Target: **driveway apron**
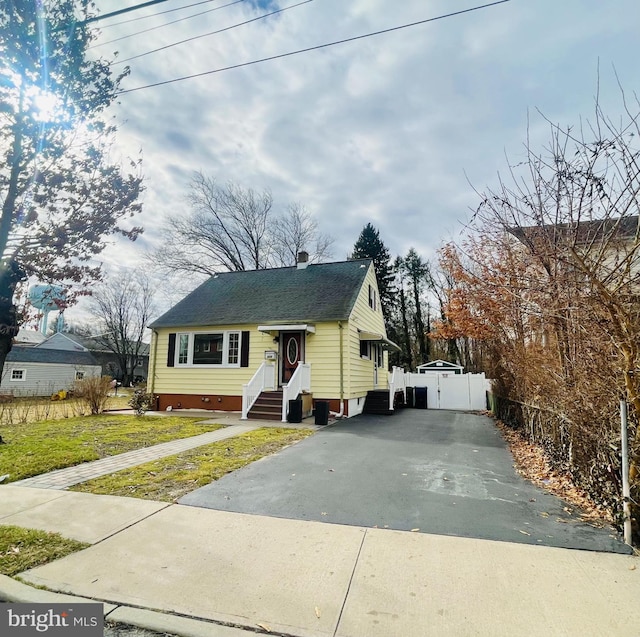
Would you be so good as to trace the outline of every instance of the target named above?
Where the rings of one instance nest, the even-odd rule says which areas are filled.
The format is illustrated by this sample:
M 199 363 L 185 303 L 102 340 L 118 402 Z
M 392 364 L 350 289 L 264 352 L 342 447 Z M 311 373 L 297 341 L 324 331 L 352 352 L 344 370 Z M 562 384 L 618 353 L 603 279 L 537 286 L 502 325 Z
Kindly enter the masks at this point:
M 221 510 L 286 518 L 505 541 L 547 546 L 625 553 L 631 552 L 612 528 L 596 528 L 582 521 L 579 510 L 522 479 L 514 470 L 512 456 L 492 420 L 485 416 L 463 412 L 404 409 L 391 416 L 358 416 L 325 429 L 277 454 L 267 457 L 181 498 L 180 504 Z

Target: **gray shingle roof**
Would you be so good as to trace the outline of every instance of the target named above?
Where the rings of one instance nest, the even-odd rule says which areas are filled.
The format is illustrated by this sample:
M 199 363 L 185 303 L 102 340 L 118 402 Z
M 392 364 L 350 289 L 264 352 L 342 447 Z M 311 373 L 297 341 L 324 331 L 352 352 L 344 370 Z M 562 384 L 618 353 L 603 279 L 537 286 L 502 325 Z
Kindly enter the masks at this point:
M 584 244 L 610 237 L 615 237 L 619 239 L 631 239 L 637 236 L 640 230 L 640 218 L 637 214 L 624 217 L 587 220 L 576 223 L 547 224 L 538 226 L 517 227 L 507 228 L 509 232 L 522 242 L 533 241 L 542 237 L 553 243 L 563 240 L 575 238 L 579 243 Z
M 27 346 L 35 345 L 43 342 L 46 338 L 40 331 L 31 330 L 20 328 L 14 340 L 15 343 Z
M 238 272 L 221 273 L 213 276 L 154 322 L 151 327 L 171 327 L 237 324 L 314 322 L 348 319 L 368 271 L 370 259 L 308 265 L 304 270 L 294 267 Z
M 95 337 L 89 337 L 63 332 L 62 334 L 79 345 L 95 353 L 113 353 L 112 350 L 107 347 L 103 341 Z M 148 343 L 141 343 L 138 354 L 138 356 L 148 356 L 150 349 Z
M 88 352 L 59 350 L 31 347 L 14 346 L 7 356 L 7 361 L 21 363 L 38 363 L 59 364 L 82 365 L 99 365 L 94 357 Z

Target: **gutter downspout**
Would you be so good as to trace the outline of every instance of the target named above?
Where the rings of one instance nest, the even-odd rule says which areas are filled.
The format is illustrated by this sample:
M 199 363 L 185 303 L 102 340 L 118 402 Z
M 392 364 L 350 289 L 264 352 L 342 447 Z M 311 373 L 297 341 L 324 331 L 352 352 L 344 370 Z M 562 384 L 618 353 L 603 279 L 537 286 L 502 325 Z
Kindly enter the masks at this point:
M 344 364 L 343 341 L 343 324 L 339 320 L 338 325 L 340 333 L 340 411 L 337 413 L 332 411 L 331 414 L 337 418 L 342 418 L 344 415 Z

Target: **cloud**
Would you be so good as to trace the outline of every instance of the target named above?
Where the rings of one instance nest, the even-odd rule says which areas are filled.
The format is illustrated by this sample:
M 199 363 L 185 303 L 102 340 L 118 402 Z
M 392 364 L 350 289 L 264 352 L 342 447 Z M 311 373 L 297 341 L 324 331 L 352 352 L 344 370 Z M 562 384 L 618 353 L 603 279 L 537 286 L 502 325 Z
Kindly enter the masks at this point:
M 121 122 L 117 144 L 123 156 L 143 150 L 146 185 L 143 240 L 131 245 L 118 243 L 105 252 L 105 260 L 139 264 L 145 248 L 162 243 L 162 218 L 185 211 L 190 176 L 198 169 L 222 181 L 231 180 L 256 189 L 269 188 L 281 209 L 292 200 L 302 202 L 317 218 L 321 231 L 336 237 L 335 258 L 346 257 L 364 225 L 371 220 L 394 256 L 412 247 L 430 257 L 442 242 L 458 235 L 478 200 L 470 183 L 480 189 L 496 183 L 497 173 L 507 167 L 506 154 L 515 159 L 522 155 L 529 113 L 531 140 L 542 146 L 549 126 L 535 114 L 538 107 L 553 121 L 575 123 L 592 112 L 599 64 L 601 68 L 601 100 L 616 116 L 621 106 L 612 64 L 630 92 L 639 85 L 637 25 L 640 21 L 640 5 L 634 0 L 605 3 L 594 0 L 539 0 L 535 3 L 515 2 L 321 50 L 125 94 L 115 112 Z M 130 61 L 132 72 L 125 89 L 254 60 L 468 8 L 474 5 L 470 0 L 392 3 L 381 0 L 318 0 L 276 16 Z M 103 47 L 120 49 L 120 59 L 246 20 L 285 3 L 246 2 Z M 144 20 L 105 30 L 104 39 L 141 30 Z M 191 9 L 148 21 L 153 25 L 195 12 Z M 101 0 L 100 9 L 109 10 L 109 2 Z

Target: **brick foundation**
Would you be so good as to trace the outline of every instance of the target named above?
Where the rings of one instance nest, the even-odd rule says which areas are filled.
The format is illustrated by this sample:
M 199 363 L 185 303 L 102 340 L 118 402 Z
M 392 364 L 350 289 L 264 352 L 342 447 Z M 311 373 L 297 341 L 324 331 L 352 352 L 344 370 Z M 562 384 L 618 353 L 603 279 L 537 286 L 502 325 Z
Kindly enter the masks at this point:
M 212 395 L 168 394 L 157 394 L 158 404 L 158 410 L 164 411 L 170 406 L 174 409 L 200 409 L 209 410 L 232 411 L 240 412 L 242 409 L 242 396 Z

